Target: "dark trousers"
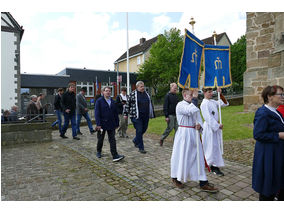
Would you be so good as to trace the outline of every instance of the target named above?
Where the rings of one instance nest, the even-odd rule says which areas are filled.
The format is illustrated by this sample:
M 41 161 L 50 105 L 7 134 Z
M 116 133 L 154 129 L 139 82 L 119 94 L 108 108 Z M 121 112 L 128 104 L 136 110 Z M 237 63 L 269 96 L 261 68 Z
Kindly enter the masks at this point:
M 131 118 L 132 124 L 133 122 L 134 127 L 136 130 L 136 135 L 133 141 L 137 146 L 138 144 L 139 150 L 144 150 L 143 135 L 146 131 L 148 127 L 149 117 L 150 116 L 142 116 L 137 119 L 135 118 Z
M 63 112 L 64 120 L 64 124 L 62 128 L 61 134 L 63 135 L 65 134 L 67 129 L 69 125 L 69 121 L 71 120 L 72 134 L 73 137 L 77 136 L 76 127 L 76 117 L 75 113 L 71 114 L 69 113 Z
M 97 152 L 102 152 L 103 143 L 105 135 L 106 131 L 108 135 L 108 139 L 110 144 L 110 151 L 113 157 L 114 157 L 118 154 L 117 151 L 116 144 L 115 133 L 115 129 L 113 130 L 103 130 L 102 132 L 100 131 L 97 132 L 97 140 L 98 138 L 97 147 Z

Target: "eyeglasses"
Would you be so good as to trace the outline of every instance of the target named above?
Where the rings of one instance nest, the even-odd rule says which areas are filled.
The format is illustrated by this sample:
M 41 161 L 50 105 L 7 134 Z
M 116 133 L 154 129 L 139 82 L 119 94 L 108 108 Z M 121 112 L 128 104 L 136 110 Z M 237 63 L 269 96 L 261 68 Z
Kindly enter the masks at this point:
M 277 94 L 274 95 L 278 95 L 284 97 L 284 93 L 279 93 Z

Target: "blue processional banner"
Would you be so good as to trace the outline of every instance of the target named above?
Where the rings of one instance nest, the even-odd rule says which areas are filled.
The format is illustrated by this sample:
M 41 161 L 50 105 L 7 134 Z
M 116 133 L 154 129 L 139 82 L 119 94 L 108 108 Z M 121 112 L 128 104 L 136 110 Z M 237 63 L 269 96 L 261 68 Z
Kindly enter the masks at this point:
M 230 50 L 229 46 L 222 46 L 208 45 L 206 44 L 204 48 L 204 70 L 205 74 L 204 81 L 204 87 L 212 87 L 210 88 L 218 87 L 222 88 L 231 86 L 232 84 L 230 68 Z
M 199 86 L 199 76 L 201 68 L 201 60 L 203 55 L 203 51 L 204 43 L 187 30 L 185 28 L 184 47 L 180 65 L 180 71 L 179 75 L 178 84 L 181 88 L 198 88 Z

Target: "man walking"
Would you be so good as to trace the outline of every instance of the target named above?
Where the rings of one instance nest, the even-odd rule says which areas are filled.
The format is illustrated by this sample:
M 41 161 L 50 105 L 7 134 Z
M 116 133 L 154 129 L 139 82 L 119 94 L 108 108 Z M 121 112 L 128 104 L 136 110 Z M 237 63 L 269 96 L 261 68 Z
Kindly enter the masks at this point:
M 64 119 L 64 123 L 61 134 L 60 136 L 63 138 L 67 138 L 67 136 L 65 136 L 65 134 L 69 124 L 69 120 L 71 120 L 72 133 L 73 139 L 80 140 L 80 139 L 81 138 L 77 137 L 76 126 L 76 103 L 75 88 L 75 84 L 71 83 L 68 84 L 68 89 L 62 96 L 62 104 Z
M 52 127 L 54 127 L 57 123 L 58 125 L 58 127 L 60 135 L 61 135 L 62 125 L 62 111 L 63 111 L 61 102 L 61 98 L 64 91 L 63 88 L 60 88 L 56 91 L 59 93 L 55 96 L 54 103 L 54 108 L 56 113 L 57 119 L 53 124 L 52 122 Z
M 177 91 L 177 84 L 175 83 L 171 83 L 170 86 L 170 90 L 166 95 L 164 100 L 164 104 L 163 109 L 165 117 L 165 121 L 167 122 L 167 127 L 161 137 L 160 142 L 160 146 L 162 146 L 164 141 L 173 129 L 175 129 L 175 133 L 176 132 L 178 128 L 176 116 L 176 106 L 178 102 L 178 96 L 176 95 Z
M 115 134 L 115 130 L 119 125 L 119 121 L 118 114 L 115 102 L 112 100 L 111 95 L 111 88 L 107 86 L 103 88 L 103 97 L 101 97 L 96 101 L 95 108 L 95 115 L 97 135 L 98 140 L 97 145 L 97 157 L 100 158 L 102 157 L 102 153 L 101 155 L 105 133 L 107 132 L 110 145 L 110 151 L 112 155 L 113 159 L 114 162 L 122 160 L 124 156 L 117 153 Z
M 119 116 L 119 130 L 118 128 L 119 137 L 124 138 L 128 138 L 127 134 L 126 133 L 128 125 L 128 119 L 125 119 L 123 115 L 124 109 L 125 111 L 125 106 L 127 102 L 128 96 L 126 93 L 127 92 L 127 88 L 126 87 L 122 87 L 121 90 L 121 94 L 117 96 L 116 102 Z
M 148 127 L 149 118 L 153 118 L 155 117 L 154 112 L 154 108 L 151 99 L 149 95 L 145 90 L 143 81 L 138 81 L 136 84 L 136 90 L 132 91 L 129 98 L 125 108 L 125 109 L 124 115 L 126 120 L 128 115 L 129 115 L 136 131 L 136 135 L 134 139 L 133 140 L 135 147 L 139 148 L 139 152 L 145 154 L 143 139 L 143 135 L 146 131 Z
M 78 136 L 83 134 L 80 131 L 80 124 L 82 116 L 86 119 L 87 123 L 89 129 L 91 134 L 92 134 L 95 132 L 92 125 L 92 122 L 88 113 L 87 103 L 85 98 L 85 94 L 87 90 L 87 88 L 86 87 L 82 87 L 79 94 L 77 94 L 76 99 L 76 103 L 77 121 L 77 125 L 76 127 Z
M 31 98 L 31 99 L 28 105 L 27 106 L 27 121 L 28 121 L 36 117 L 39 113 L 39 111 L 36 105 L 37 97 L 36 95 L 32 95 Z

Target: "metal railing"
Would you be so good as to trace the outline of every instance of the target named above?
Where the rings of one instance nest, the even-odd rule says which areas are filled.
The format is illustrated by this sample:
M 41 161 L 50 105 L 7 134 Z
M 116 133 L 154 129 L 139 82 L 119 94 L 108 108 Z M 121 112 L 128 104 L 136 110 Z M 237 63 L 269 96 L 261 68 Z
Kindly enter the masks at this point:
M 2 114 L 1 117 L 1 124 L 21 123 L 28 123 L 43 122 L 47 122 L 46 119 L 47 117 L 54 116 L 54 114 L 48 114 L 44 113 L 40 114 L 32 114 L 16 113 L 18 114 L 10 115 L 6 115 Z

